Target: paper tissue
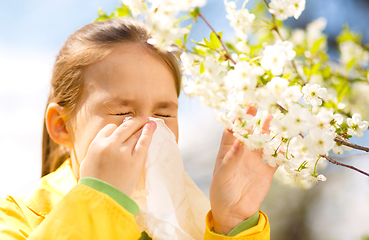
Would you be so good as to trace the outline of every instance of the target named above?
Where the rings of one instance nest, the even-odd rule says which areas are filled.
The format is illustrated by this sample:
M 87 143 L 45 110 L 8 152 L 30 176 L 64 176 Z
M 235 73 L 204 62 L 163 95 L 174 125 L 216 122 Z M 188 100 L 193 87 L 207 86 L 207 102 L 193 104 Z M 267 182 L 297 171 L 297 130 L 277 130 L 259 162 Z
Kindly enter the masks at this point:
M 195 184 L 184 170 L 182 160 L 178 146 L 175 140 L 175 136 L 165 124 L 162 119 L 150 118 L 150 120 L 156 122 L 157 128 L 154 133 L 151 144 L 149 148 L 145 165 L 135 190 L 131 196 L 140 207 L 140 213 L 136 216 L 136 221 L 141 231 L 146 231 L 153 240 L 172 240 L 203 239 L 205 228 L 205 217 L 210 208 L 209 200 Z

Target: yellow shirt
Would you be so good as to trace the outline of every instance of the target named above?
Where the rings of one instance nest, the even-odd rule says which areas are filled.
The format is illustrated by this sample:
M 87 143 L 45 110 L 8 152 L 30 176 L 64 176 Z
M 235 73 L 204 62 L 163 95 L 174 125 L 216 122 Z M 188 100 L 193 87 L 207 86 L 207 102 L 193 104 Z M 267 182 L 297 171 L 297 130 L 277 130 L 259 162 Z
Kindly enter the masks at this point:
M 106 194 L 82 184 L 78 184 L 73 172 L 69 161 L 65 161 L 59 169 L 41 179 L 35 191 L 29 197 L 14 197 L 10 196 L 0 199 L 0 240 L 21 239 L 43 239 L 62 240 L 71 239 L 75 240 L 90 239 L 102 240 L 109 239 L 140 239 L 141 233 L 136 224 L 133 214 L 128 211 L 114 200 Z M 260 211 L 260 217 L 257 225 L 232 237 L 219 235 L 210 231 L 213 229 L 213 222 L 211 210 L 206 217 L 206 231 L 203 239 L 234 239 L 257 240 L 269 240 L 270 233 L 268 220 L 265 214 Z

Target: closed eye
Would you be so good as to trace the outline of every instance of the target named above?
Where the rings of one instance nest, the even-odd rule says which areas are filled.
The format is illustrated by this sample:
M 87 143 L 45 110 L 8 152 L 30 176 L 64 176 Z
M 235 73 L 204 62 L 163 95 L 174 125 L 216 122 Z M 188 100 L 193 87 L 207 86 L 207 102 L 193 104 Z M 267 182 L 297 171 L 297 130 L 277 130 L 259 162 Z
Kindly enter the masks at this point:
M 130 112 L 125 112 L 127 113 L 122 113 L 112 114 L 115 115 L 120 116 L 124 116 L 132 113 Z
M 155 114 L 155 116 L 164 117 L 171 117 L 171 115 L 166 115 L 162 114 L 164 115 L 160 114 Z

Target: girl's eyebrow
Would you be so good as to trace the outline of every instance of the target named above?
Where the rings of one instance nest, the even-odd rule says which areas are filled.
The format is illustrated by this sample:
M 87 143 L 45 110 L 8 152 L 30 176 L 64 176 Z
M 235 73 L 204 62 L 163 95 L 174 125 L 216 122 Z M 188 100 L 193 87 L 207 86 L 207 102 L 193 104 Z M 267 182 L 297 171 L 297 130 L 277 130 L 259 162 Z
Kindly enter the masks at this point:
M 117 105 L 127 106 L 131 105 L 134 101 L 132 100 L 120 98 L 113 98 L 115 99 L 110 99 L 103 102 L 102 101 L 102 105 L 106 106 Z
M 158 109 L 162 108 L 173 109 L 177 110 L 178 108 L 178 104 L 172 101 L 162 101 L 157 103 L 156 103 L 154 107 L 154 108 Z
M 133 104 L 134 104 L 135 101 L 134 100 L 119 98 L 113 98 L 115 99 L 108 100 L 103 102 L 103 105 L 114 105 L 129 106 Z M 164 109 L 162 108 L 177 110 L 178 108 L 178 104 L 173 101 L 162 101 L 155 103 L 154 108 L 157 109 Z

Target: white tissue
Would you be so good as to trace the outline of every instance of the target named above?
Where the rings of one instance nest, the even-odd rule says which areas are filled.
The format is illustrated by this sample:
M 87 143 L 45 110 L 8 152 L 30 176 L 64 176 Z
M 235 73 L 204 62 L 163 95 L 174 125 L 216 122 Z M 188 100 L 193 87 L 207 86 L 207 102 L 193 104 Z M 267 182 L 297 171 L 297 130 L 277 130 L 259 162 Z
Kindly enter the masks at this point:
M 140 213 L 136 216 L 136 221 L 141 231 L 146 231 L 153 240 L 172 240 L 203 239 L 205 228 L 205 218 L 206 214 L 210 209 L 210 205 L 207 198 L 184 171 L 182 159 L 174 135 L 166 125 L 162 119 L 150 118 L 151 121 L 155 121 L 157 125 L 157 129 L 154 133 L 148 152 L 146 162 L 139 181 L 134 192 L 131 197 L 140 206 Z

